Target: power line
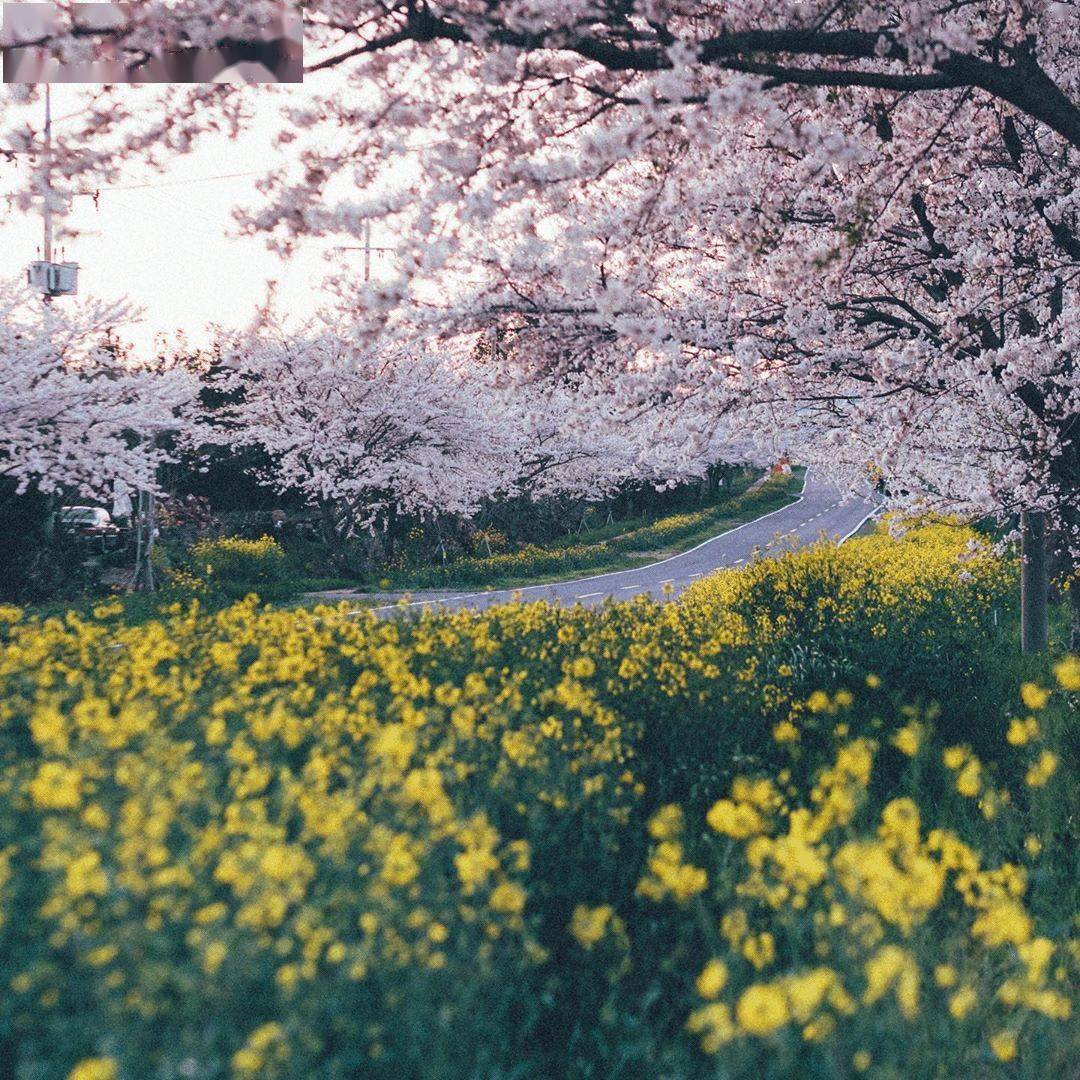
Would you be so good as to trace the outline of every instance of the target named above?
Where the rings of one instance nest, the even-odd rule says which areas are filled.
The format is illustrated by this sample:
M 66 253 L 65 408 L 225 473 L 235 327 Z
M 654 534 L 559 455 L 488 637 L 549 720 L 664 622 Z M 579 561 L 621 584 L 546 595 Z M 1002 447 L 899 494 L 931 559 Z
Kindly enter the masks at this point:
M 249 170 L 246 171 L 200 177 L 123 185 L 98 185 L 92 190 L 74 192 L 75 195 L 91 195 L 96 191 L 113 190 L 111 191 L 138 190 L 152 188 L 160 188 L 238 178 L 263 174 L 267 170 Z M 35 157 L 40 156 L 41 150 L 16 150 L 0 147 L 0 156 L 13 161 L 16 156 Z
M 161 188 L 230 179 L 262 174 L 265 170 L 251 170 L 247 171 L 186 179 L 182 179 L 126 185 L 102 185 L 94 190 L 102 191 L 139 190 L 151 188 Z M 76 194 L 93 194 L 87 191 Z

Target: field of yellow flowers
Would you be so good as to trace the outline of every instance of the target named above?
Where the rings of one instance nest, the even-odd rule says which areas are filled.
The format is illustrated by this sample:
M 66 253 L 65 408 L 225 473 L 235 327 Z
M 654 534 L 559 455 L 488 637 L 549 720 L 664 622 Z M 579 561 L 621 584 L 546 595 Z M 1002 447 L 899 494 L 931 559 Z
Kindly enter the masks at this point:
M 209 1077 L 922 1077 L 1075 1075 L 1080 1058 L 1075 1011 L 1080 951 L 1076 885 L 1078 659 L 1022 672 L 1012 658 L 1016 568 L 964 527 L 936 524 L 801 551 L 706 579 L 672 604 L 643 599 L 586 610 L 531 604 L 387 621 L 334 608 L 275 610 L 252 598 L 211 615 L 184 604 L 141 626 L 125 625 L 118 605 L 45 621 L 0 608 L 0 1074 L 26 1080 Z

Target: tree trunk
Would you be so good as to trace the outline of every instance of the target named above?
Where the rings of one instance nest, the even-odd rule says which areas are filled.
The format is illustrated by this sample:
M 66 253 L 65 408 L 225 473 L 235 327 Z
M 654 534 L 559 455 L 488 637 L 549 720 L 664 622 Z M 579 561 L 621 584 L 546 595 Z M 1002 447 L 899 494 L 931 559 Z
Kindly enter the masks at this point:
M 336 517 L 334 503 L 330 500 L 320 500 L 319 504 L 321 531 L 324 544 L 331 549 L 336 548 L 338 540 Z
M 1024 512 L 1021 517 L 1022 561 L 1021 596 L 1021 635 L 1022 649 L 1025 654 L 1033 654 L 1045 651 L 1048 645 L 1048 583 L 1045 528 L 1045 515 L 1041 512 Z

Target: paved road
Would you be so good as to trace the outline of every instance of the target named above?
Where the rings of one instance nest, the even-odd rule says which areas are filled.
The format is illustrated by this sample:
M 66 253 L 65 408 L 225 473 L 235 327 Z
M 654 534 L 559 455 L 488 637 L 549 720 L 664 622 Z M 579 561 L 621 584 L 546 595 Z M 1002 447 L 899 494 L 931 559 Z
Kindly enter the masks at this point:
M 807 473 L 802 495 L 792 504 L 712 538 L 683 553 L 640 568 L 587 576 L 563 582 L 482 592 L 416 594 L 408 606 L 456 609 L 465 607 L 480 609 L 519 598 L 525 601 L 544 599 L 569 604 L 595 605 L 608 598 L 625 599 L 647 592 L 658 598 L 676 595 L 692 583 L 716 569 L 744 564 L 758 551 L 766 552 L 784 544 L 813 542 L 823 535 L 841 541 L 854 533 L 874 510 L 872 503 L 854 499 L 847 502 L 831 483 Z M 398 603 L 372 609 L 383 614 L 401 609 Z

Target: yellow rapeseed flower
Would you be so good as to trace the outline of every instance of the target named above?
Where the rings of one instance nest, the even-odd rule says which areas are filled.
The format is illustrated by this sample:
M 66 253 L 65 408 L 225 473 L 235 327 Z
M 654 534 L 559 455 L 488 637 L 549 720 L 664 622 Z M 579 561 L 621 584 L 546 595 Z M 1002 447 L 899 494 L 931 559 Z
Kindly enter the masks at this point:
M 662 807 L 652 815 L 647 824 L 647 828 L 650 836 L 658 840 L 667 840 L 677 838 L 681 833 L 684 826 L 684 817 L 681 808 L 675 804 L 670 804 Z
M 1017 901 L 1009 899 L 1003 899 L 988 907 L 972 922 L 971 935 L 991 948 L 1008 943 L 1021 946 L 1031 938 L 1033 925 L 1031 917 Z
M 118 1062 L 110 1056 L 84 1059 L 75 1065 L 68 1074 L 67 1080 L 116 1080 L 118 1073 Z
M 765 826 L 761 816 L 754 807 L 745 803 L 736 803 L 726 799 L 721 799 L 712 806 L 706 816 L 707 823 L 715 831 L 736 839 L 743 839 L 761 832 Z
M 915 722 L 911 722 L 896 731 L 891 741 L 893 746 L 909 757 L 914 757 L 917 753 L 921 744 L 922 736 L 922 726 Z
M 865 1004 L 871 1004 L 883 998 L 889 991 L 893 990 L 902 1015 L 907 1019 L 914 1019 L 918 1012 L 919 970 L 914 957 L 906 950 L 894 945 L 887 945 L 878 950 L 865 964 L 865 971 L 867 984 L 863 999 Z
M 1049 750 L 1044 750 L 1028 770 L 1026 776 L 1026 783 L 1031 787 L 1043 787 L 1056 771 L 1059 763 L 1057 755 Z
M 990 1037 L 990 1047 L 996 1057 L 1003 1062 L 1009 1062 L 1015 1059 L 1017 1055 L 1018 1042 L 1016 1032 L 1009 1030 L 1003 1030 Z
M 774 740 L 778 743 L 796 742 L 799 738 L 799 729 L 789 720 L 784 720 L 776 724 L 773 728 L 772 732 Z
M 771 984 L 753 984 L 745 990 L 738 1000 L 735 1011 L 735 1018 L 740 1028 L 748 1034 L 765 1037 L 772 1034 L 787 1023 L 791 1019 L 785 994 L 779 987 Z
M 1020 692 L 1021 699 L 1026 707 L 1034 711 L 1040 710 L 1046 706 L 1050 696 L 1050 691 L 1030 682 L 1026 682 L 1021 685 Z
M 1071 654 L 1054 666 L 1054 673 L 1059 685 L 1066 691 L 1075 692 L 1080 691 L 1080 657 Z
M 75 809 L 80 805 L 82 776 L 79 770 L 56 761 L 49 761 L 41 764 L 28 789 L 35 805 L 43 809 Z
M 1015 718 L 1011 720 L 1006 735 L 1006 740 L 1010 745 L 1019 746 L 1025 745 L 1031 740 L 1039 737 L 1039 724 L 1033 716 L 1025 719 Z
M 705 870 L 683 861 L 683 846 L 676 841 L 663 841 L 656 846 L 647 863 L 648 874 L 638 882 L 637 893 L 654 900 L 660 900 L 670 895 L 678 902 L 685 902 L 705 890 L 709 881 Z
M 714 1054 L 738 1033 L 732 1021 L 730 1009 L 725 1003 L 712 1002 L 698 1008 L 691 1013 L 687 1021 L 686 1027 L 689 1032 L 701 1035 L 701 1048 L 705 1053 Z
M 609 905 L 602 905 L 592 908 L 582 904 L 577 904 L 573 912 L 569 929 L 571 933 L 586 950 L 590 949 L 604 937 L 614 914 L 614 909 Z
M 744 942 L 742 948 L 743 955 L 757 971 L 772 963 L 775 957 L 775 942 L 772 934 L 767 932 L 748 937 Z
M 956 779 L 956 790 L 965 797 L 974 797 L 978 795 L 981 789 L 981 764 L 976 758 L 971 757 L 958 772 Z
M 526 898 L 526 891 L 519 884 L 512 882 L 502 882 L 492 891 L 489 901 L 490 908 L 498 912 L 508 914 L 518 914 L 524 909 Z
M 700 997 L 707 999 L 715 999 L 726 984 L 728 977 L 728 970 L 723 961 L 718 959 L 712 959 L 706 965 L 698 976 L 695 984 Z
M 976 992 L 971 986 L 965 985 L 950 996 L 948 1004 L 949 1013 L 954 1019 L 962 1021 L 977 1003 L 978 999 Z
M 962 746 L 953 746 L 945 749 L 943 753 L 943 762 L 947 768 L 954 771 L 961 768 L 970 756 L 970 751 L 966 748 Z
M 589 657 L 582 656 L 572 661 L 569 666 L 569 674 L 578 679 L 590 678 L 596 672 L 596 666 L 594 661 Z

